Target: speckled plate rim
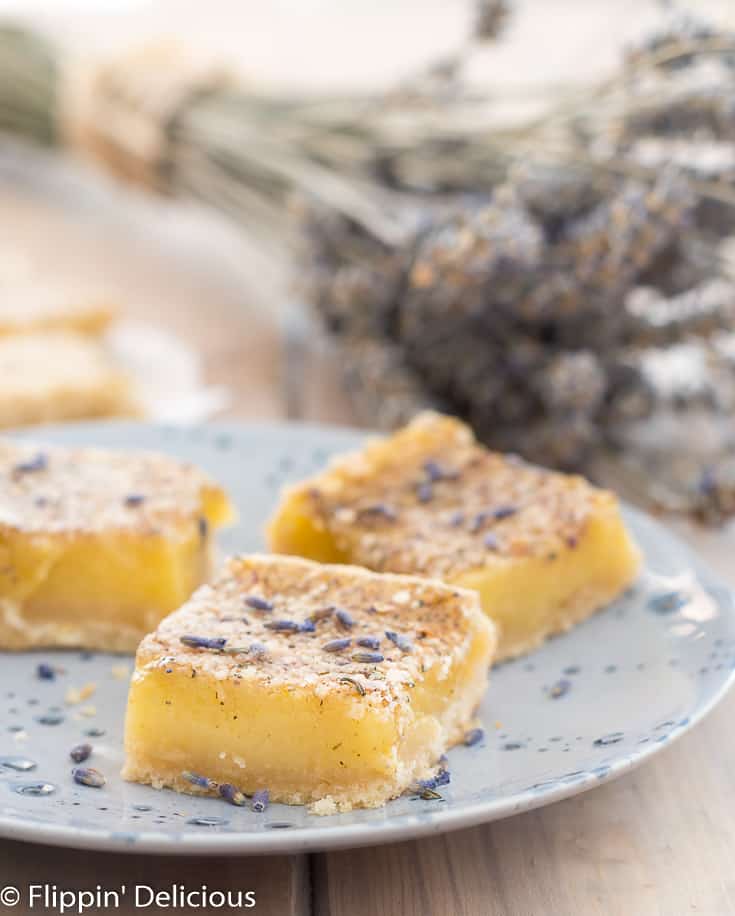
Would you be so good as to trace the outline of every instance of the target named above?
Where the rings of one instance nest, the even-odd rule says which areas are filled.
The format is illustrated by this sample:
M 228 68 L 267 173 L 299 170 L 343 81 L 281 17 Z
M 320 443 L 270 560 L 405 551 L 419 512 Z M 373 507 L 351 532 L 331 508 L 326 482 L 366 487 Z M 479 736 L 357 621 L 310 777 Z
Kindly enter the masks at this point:
M 704 719 L 725 696 L 735 682 L 735 667 L 723 674 L 720 684 L 671 733 L 666 745 L 656 743 L 642 745 L 624 758 L 611 762 L 604 773 L 582 772 L 576 779 L 552 781 L 541 789 L 523 790 L 512 796 L 465 803 L 454 803 L 417 821 L 409 816 L 400 815 L 379 825 L 340 825 L 329 831 L 297 827 L 282 832 L 227 834 L 185 834 L 176 838 L 153 830 L 115 835 L 104 829 L 79 828 L 19 820 L 0 813 L 0 837 L 34 843 L 81 849 L 180 856 L 236 854 L 251 855 L 290 854 L 379 845 L 449 832 L 490 822 L 566 799 L 618 778 L 635 769 L 679 739 Z M 308 435 L 344 436 L 346 440 L 365 439 L 376 433 L 344 426 L 295 422 L 281 423 L 207 423 L 207 430 L 216 435 L 256 434 L 292 436 L 295 428 Z M 693 569 L 718 593 L 732 591 L 682 540 L 644 512 L 626 505 L 624 513 L 634 523 L 651 528 L 674 549 L 687 554 Z M 42 440 L 45 433 L 51 435 L 71 427 L 90 428 L 90 423 L 41 426 L 7 434 Z M 132 445 L 136 428 L 144 424 L 109 421 L 98 424 L 130 428 Z M 190 428 L 151 424 L 184 432 Z

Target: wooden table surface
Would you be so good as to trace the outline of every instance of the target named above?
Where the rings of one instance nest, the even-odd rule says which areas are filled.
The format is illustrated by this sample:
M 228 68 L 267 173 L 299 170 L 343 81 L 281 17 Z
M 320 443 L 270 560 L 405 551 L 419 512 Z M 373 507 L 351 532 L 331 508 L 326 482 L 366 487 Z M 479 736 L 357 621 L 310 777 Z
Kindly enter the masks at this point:
M 52 883 L 63 889 L 142 883 L 164 888 L 183 881 L 190 889 L 205 883 L 212 889 L 255 890 L 259 916 L 495 916 L 595 916 L 676 916 L 688 913 L 719 915 L 735 912 L 735 696 L 731 696 L 700 726 L 638 770 L 581 796 L 492 824 L 419 841 L 333 853 L 267 858 L 169 858 L 84 852 L 0 841 L 0 884 Z M 291 416 L 333 422 L 351 422 L 328 346 L 309 328 L 294 341 L 288 310 L 273 305 L 284 292 L 282 281 L 258 267 L 236 239 L 216 224 L 194 233 L 183 230 L 189 216 L 171 210 L 152 218 L 144 204 L 122 205 L 109 189 L 98 189 L 110 214 L 103 223 L 79 202 L 69 209 L 71 177 L 61 173 L 39 185 L 6 165 L 0 167 L 0 239 L 27 249 L 51 275 L 72 275 L 115 287 L 131 312 L 173 331 L 201 353 L 208 381 L 229 386 L 233 396 L 232 416 L 243 419 Z M 733 584 L 735 575 L 723 535 L 689 533 Z M 0 913 L 31 913 L 23 905 L 13 908 L 0 906 Z M 201 909 L 201 914 L 227 911 Z

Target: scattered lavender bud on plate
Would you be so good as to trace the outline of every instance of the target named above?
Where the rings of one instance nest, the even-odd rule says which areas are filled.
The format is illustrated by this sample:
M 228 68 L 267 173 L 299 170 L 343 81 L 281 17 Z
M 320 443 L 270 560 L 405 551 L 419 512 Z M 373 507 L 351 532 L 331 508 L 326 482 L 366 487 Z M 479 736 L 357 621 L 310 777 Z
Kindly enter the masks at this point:
M 91 745 L 87 743 L 83 743 L 72 748 L 70 752 L 70 756 L 73 761 L 77 763 L 81 763 L 87 760 L 91 755 L 93 750 Z
M 235 806 L 241 807 L 247 804 L 246 796 L 232 784 L 226 783 L 219 786 L 219 793 L 221 797 L 231 804 Z
M 76 783 L 87 787 L 100 788 L 104 786 L 106 782 L 104 775 L 95 769 L 91 768 L 77 767 L 72 772 L 73 778 Z
M 480 743 L 484 738 L 485 734 L 483 728 L 474 728 L 465 733 L 463 741 L 464 745 L 468 747 L 473 747 Z

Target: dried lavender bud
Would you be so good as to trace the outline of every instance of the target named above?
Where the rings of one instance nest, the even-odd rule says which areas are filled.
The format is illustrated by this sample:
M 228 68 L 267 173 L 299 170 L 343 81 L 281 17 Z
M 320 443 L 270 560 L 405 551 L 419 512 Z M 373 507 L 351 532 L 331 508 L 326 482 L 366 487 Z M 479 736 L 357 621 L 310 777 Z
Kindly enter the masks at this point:
M 373 650 L 379 649 L 381 640 L 377 637 L 368 636 L 366 637 L 362 637 L 356 640 L 356 645 L 365 648 Z
M 385 631 L 385 636 L 398 648 L 405 653 L 412 653 L 413 647 L 411 640 L 405 636 L 392 631 Z
M 451 776 L 450 772 L 446 767 L 442 767 L 438 772 L 435 778 L 435 786 L 439 787 L 450 784 L 451 780 Z
M 104 786 L 106 782 L 104 775 L 95 769 L 91 768 L 84 768 L 80 767 L 73 769 L 72 774 L 73 778 L 76 783 L 82 785 L 95 788 L 100 788 Z
M 279 632 L 298 632 L 301 628 L 301 624 L 295 621 L 282 619 L 280 620 L 270 620 L 264 623 L 264 627 Z
M 315 624 L 312 620 L 308 618 L 302 622 L 299 627 L 299 632 L 304 633 L 308 633 L 315 632 L 316 628 Z
M 252 797 L 251 803 L 252 811 L 260 813 L 265 811 L 269 804 L 270 800 L 269 792 L 266 788 L 255 792 Z
M 93 750 L 91 745 L 87 743 L 74 746 L 70 752 L 70 756 L 73 761 L 77 763 L 81 763 L 87 760 L 91 755 Z
M 474 728 L 467 732 L 464 737 L 463 742 L 467 747 L 475 746 L 483 740 L 485 736 L 484 730 L 481 728 Z
M 205 776 L 193 773 L 189 771 L 183 771 L 181 775 L 187 781 L 198 788 L 211 789 L 216 788 L 217 783 Z
M 549 690 L 549 696 L 553 699 L 557 699 L 566 695 L 572 689 L 572 682 L 566 678 L 562 678 L 553 685 Z
M 247 805 L 247 798 L 241 791 L 231 784 L 226 783 L 219 785 L 219 793 L 222 798 L 232 805 L 241 807 Z
M 42 680 L 54 680 L 56 677 L 56 669 L 45 663 L 41 663 L 37 666 L 36 673 L 37 677 Z
M 355 652 L 351 657 L 353 661 L 366 664 L 379 664 L 385 660 L 382 654 L 375 652 Z
M 131 493 L 126 496 L 124 502 L 126 506 L 130 508 L 134 508 L 142 505 L 145 501 L 145 496 L 141 494 L 137 493 Z
M 383 503 L 377 503 L 372 505 L 365 507 L 360 510 L 360 514 L 365 517 L 371 516 L 384 519 L 388 521 L 395 521 L 397 516 L 395 510 L 391 507 Z
M 343 628 L 350 629 L 354 626 L 354 619 L 349 612 L 341 608 L 337 608 L 335 612 L 336 619 Z
M 342 639 L 336 639 L 329 642 L 322 646 L 323 650 L 329 652 L 333 653 L 342 651 L 350 646 L 351 642 L 351 638 L 344 638 Z
M 251 595 L 244 598 L 244 603 L 249 607 L 255 610 L 263 612 L 268 612 L 273 611 L 274 606 L 271 602 L 260 596 L 255 595 Z
M 30 473 L 40 472 L 47 469 L 48 465 L 48 458 L 45 453 L 39 452 L 33 458 L 15 465 L 13 472 L 19 475 Z
M 431 484 L 427 482 L 423 482 L 417 486 L 417 498 L 419 502 L 424 503 L 430 502 L 433 498 L 433 488 Z
M 223 649 L 227 643 L 227 639 L 222 637 L 213 637 L 213 638 L 191 635 L 185 635 L 180 637 L 180 642 L 184 645 L 191 648 L 197 648 L 219 650 Z
M 353 678 L 348 676 L 343 676 L 338 679 L 338 683 L 347 684 L 354 688 L 357 693 L 361 696 L 364 696 L 366 692 L 364 687 L 360 682 Z

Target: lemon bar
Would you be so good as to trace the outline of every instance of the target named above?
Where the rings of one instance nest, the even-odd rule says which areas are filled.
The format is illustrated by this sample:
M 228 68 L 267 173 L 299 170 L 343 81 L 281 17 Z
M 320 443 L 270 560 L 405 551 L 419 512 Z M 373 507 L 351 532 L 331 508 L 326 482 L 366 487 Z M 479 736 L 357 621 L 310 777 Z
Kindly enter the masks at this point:
M 327 562 L 356 563 L 377 571 L 427 576 L 479 591 L 484 610 L 495 621 L 500 635 L 496 661 L 530 651 L 550 635 L 568 629 L 617 596 L 637 575 L 640 555 L 624 526 L 614 494 L 594 487 L 581 477 L 557 473 L 527 464 L 515 456 L 493 453 L 477 443 L 469 428 L 455 419 L 427 411 L 391 437 L 372 442 L 361 452 L 336 459 L 324 473 L 286 491 L 268 530 L 272 550 Z
M 47 447 L 0 439 L 0 649 L 60 646 L 134 652 L 141 638 L 207 579 L 214 528 L 228 520 L 232 511 L 223 490 L 199 469 L 159 454 Z
M 311 804 L 315 814 L 378 806 L 435 771 L 438 758 L 464 735 L 486 686 L 487 670 L 495 642 L 494 628 L 480 609 L 476 594 L 425 579 L 381 574 L 350 566 L 323 566 L 299 558 L 255 555 L 232 558 L 212 585 L 199 589 L 185 606 L 164 620 L 140 645 L 130 691 L 125 732 L 125 779 L 188 792 L 226 795 L 268 790 L 271 799 L 292 804 Z
M 6 285 L 0 279 L 0 336 L 12 334 L 58 330 L 72 331 L 90 335 L 99 335 L 107 329 L 117 315 L 117 308 L 110 303 L 81 296 L 77 299 L 74 293 L 33 283 Z
M 0 337 L 0 427 L 7 428 L 38 423 L 135 414 L 137 409 L 129 380 L 110 357 L 102 344 L 86 335 L 62 331 L 50 331 L 34 334 L 23 334 Z

